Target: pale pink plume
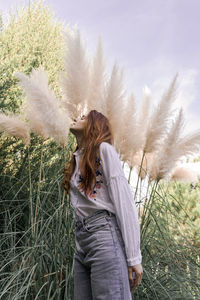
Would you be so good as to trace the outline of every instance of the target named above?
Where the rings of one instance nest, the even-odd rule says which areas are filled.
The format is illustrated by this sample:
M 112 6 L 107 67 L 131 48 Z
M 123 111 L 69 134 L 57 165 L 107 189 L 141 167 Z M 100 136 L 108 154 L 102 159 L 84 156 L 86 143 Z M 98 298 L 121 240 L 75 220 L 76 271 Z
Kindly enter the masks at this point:
M 99 37 L 98 43 L 95 56 L 92 62 L 91 66 L 90 79 L 88 96 L 87 103 L 87 112 L 94 109 L 104 114 L 105 114 L 106 110 L 105 105 L 105 75 L 105 64 L 103 50 L 101 38 Z
M 162 146 L 159 151 L 155 152 L 155 156 L 151 166 L 150 177 L 151 180 L 159 180 L 165 177 L 173 169 L 176 164 L 182 157 L 186 157 L 190 155 L 194 155 L 196 153 L 200 151 L 200 131 L 189 134 L 184 137 L 180 137 L 183 126 L 183 121 L 182 110 L 180 110 L 179 114 L 176 120 L 171 129 L 168 133 L 164 141 Z
M 119 141 L 120 155 L 122 160 L 125 161 L 131 161 L 132 157 L 135 153 L 136 152 L 132 151 L 130 145 L 133 137 L 132 136 L 136 131 L 137 108 L 135 99 L 133 93 L 131 93 L 126 102 L 124 110 L 122 111 L 123 115 L 123 126 L 120 127 L 119 132 L 120 137 L 121 137 Z
M 137 136 L 134 135 L 132 139 L 132 145 L 135 149 L 135 153 L 136 152 L 140 150 L 143 150 L 145 142 L 146 142 L 147 131 L 147 127 L 149 122 L 150 108 L 150 102 L 151 94 L 149 90 L 145 87 L 143 92 L 143 96 L 142 103 L 138 117 L 137 126 L 136 132 Z
M 200 130 L 198 130 L 192 133 L 188 134 L 180 139 L 179 144 L 178 142 L 177 149 L 178 153 L 182 156 L 187 156 L 195 154 L 193 153 L 198 153 L 200 150 Z
M 78 30 L 73 33 L 66 33 L 66 43 L 67 51 L 66 55 L 64 59 L 65 63 L 65 72 L 60 75 L 60 83 L 62 90 L 62 104 L 69 114 L 71 119 L 79 117 L 82 112 L 84 111 L 88 95 L 89 83 L 89 64 L 86 53 L 86 48 L 83 44 L 79 30 Z
M 120 136 L 121 136 L 119 140 L 124 142 L 120 146 L 121 153 L 123 158 L 127 161 L 130 167 L 134 166 L 138 160 L 138 153 L 143 149 L 146 137 L 146 133 L 150 110 L 150 92 L 144 89 L 144 93 L 141 106 L 139 110 L 135 103 L 134 98 L 131 96 L 124 110 L 125 110 L 123 118 L 123 123 L 125 124 L 121 127 Z
M 154 153 L 154 158 L 151 165 L 150 172 L 150 179 L 153 180 L 159 180 L 164 178 L 171 170 L 174 166 L 177 161 L 180 157 L 181 156 L 179 151 L 177 151 L 177 146 L 179 142 L 181 131 L 183 128 L 183 113 L 181 108 L 175 121 L 173 121 L 171 128 L 166 135 L 164 140 L 163 140 L 162 144 Z
M 138 174 L 142 180 L 145 179 L 145 178 L 148 174 L 149 173 L 153 158 L 153 153 L 143 153 L 143 151 L 139 151 L 135 156 L 134 158 L 136 167 L 137 169 Z M 143 162 L 142 160 L 143 157 Z M 143 156 L 144 154 L 144 158 Z
M 106 102 L 106 112 L 105 114 L 109 120 L 111 124 L 113 130 L 114 138 L 114 143 L 116 147 L 117 151 L 119 148 L 120 132 L 120 128 L 124 122 L 122 116 L 123 116 L 124 106 L 124 99 L 125 93 L 123 85 L 123 71 L 119 69 L 116 63 L 115 63 L 112 70 L 111 76 L 106 85 L 106 94 L 105 98 Z
M 181 166 L 177 166 L 172 172 L 171 176 L 171 180 L 176 181 L 180 181 L 185 183 L 194 182 L 198 182 L 198 173 L 193 170 L 187 167 Z
M 150 118 L 147 130 L 146 139 L 146 141 L 144 147 L 144 151 L 147 152 L 153 152 L 159 147 L 162 140 L 167 132 L 169 121 L 171 118 L 172 109 L 172 105 L 175 99 L 176 93 L 176 83 L 178 75 L 179 74 L 176 74 L 170 85 L 168 89 L 164 94 L 160 102 L 156 107 L 153 112 Z
M 8 115 L 6 115 L 2 113 L 0 113 L 0 131 L 2 131 L 11 136 L 14 136 L 19 138 L 23 140 L 25 144 L 29 144 L 30 142 L 29 128 L 25 122 L 21 120 L 16 116 L 12 114 Z
M 56 142 L 63 145 L 66 143 L 69 129 L 69 123 L 70 121 L 67 112 L 62 111 L 59 106 L 59 102 L 51 90 L 48 85 L 48 79 L 47 75 L 42 66 L 36 70 L 34 68 L 29 77 L 23 73 L 16 73 L 15 76 L 19 79 L 19 83 L 24 89 L 26 96 L 26 106 L 24 110 L 25 114 L 28 119 L 30 123 L 31 128 L 36 134 L 40 134 L 44 138 L 50 137 L 54 138 Z
M 150 92 L 146 89 L 144 89 L 142 103 L 139 111 L 137 120 L 135 120 L 136 122 L 136 130 L 135 132 L 131 131 L 131 146 L 134 150 L 136 154 L 139 150 L 143 150 L 146 139 L 147 129 L 148 124 L 149 120 L 150 110 Z

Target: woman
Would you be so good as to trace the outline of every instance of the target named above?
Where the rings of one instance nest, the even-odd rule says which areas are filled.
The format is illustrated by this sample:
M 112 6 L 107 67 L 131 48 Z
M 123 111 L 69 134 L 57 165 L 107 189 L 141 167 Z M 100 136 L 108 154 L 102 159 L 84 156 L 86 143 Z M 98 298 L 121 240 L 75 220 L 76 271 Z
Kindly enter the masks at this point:
M 113 137 L 110 123 L 104 115 L 92 109 L 87 116 L 83 116 L 79 118 L 71 125 L 70 130 L 76 137 L 77 141 L 77 147 L 70 162 L 69 166 L 64 169 L 65 176 L 63 182 L 63 187 L 69 192 L 72 205 L 74 209 L 74 216 L 76 228 L 75 233 L 76 249 L 74 257 L 74 300 L 90 300 L 94 299 L 115 300 L 119 299 L 127 300 L 132 299 L 131 293 L 141 282 L 143 270 L 141 264 L 142 258 L 140 248 L 140 229 L 137 211 L 130 187 L 122 169 L 121 162 L 113 145 Z

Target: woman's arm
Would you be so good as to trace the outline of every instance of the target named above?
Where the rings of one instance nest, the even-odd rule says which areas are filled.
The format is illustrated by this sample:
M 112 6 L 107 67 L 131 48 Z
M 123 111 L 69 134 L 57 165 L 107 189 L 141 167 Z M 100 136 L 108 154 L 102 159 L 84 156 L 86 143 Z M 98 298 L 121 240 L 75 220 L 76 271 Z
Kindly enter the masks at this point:
M 121 162 L 117 153 L 114 147 L 108 143 L 104 142 L 100 144 L 100 154 L 102 161 L 103 171 L 107 186 L 109 195 L 115 209 L 116 216 L 117 222 L 121 230 L 122 236 L 124 241 L 127 260 L 128 266 L 134 266 L 142 263 L 142 258 L 140 248 L 140 229 L 137 209 L 133 197 L 131 190 L 122 168 Z

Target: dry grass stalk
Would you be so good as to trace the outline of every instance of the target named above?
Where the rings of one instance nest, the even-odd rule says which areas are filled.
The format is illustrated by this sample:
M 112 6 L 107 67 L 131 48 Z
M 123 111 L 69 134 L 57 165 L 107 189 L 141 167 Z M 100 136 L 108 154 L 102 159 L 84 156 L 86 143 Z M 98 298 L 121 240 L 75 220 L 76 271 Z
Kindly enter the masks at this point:
M 153 157 L 153 153 L 146 153 L 144 154 L 143 163 L 142 160 L 143 152 L 144 151 L 140 151 L 135 155 L 134 160 L 135 158 L 135 163 L 138 174 L 142 180 L 144 180 L 148 174 L 150 170 L 150 168 L 152 161 Z M 142 166 L 141 163 L 141 161 L 142 162 Z

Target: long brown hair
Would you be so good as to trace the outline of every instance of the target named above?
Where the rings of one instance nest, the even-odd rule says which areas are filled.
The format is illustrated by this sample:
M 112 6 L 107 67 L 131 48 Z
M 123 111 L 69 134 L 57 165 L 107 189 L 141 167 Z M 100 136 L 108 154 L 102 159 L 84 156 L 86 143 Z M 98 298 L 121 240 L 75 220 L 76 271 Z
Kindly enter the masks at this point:
M 101 113 L 95 110 L 91 110 L 86 117 L 86 124 L 83 130 L 84 147 L 82 150 L 82 154 L 79 163 L 79 167 L 82 178 L 81 185 L 80 183 L 80 187 L 84 192 L 87 196 L 92 189 L 92 188 L 96 183 L 96 168 L 98 165 L 98 159 L 102 160 L 101 159 L 99 149 L 100 144 L 103 142 L 107 142 L 113 145 L 113 135 L 111 125 L 108 119 Z M 75 158 L 73 154 L 72 157 L 68 164 L 65 165 L 64 170 L 64 178 L 62 182 L 62 186 L 68 193 L 70 188 L 70 180 L 75 168 Z M 75 152 L 78 148 L 78 145 L 75 150 Z

